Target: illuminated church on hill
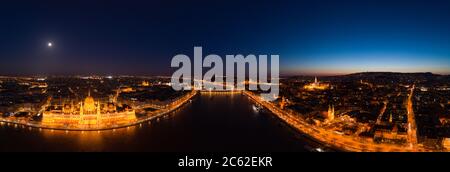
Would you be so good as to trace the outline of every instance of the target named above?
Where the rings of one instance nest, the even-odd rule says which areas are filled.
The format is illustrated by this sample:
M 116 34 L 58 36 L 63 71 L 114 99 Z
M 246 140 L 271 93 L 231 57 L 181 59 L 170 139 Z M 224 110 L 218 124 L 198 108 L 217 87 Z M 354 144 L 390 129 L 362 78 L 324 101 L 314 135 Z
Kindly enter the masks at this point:
M 304 86 L 305 89 L 310 90 L 323 90 L 328 89 L 330 85 L 327 83 L 322 83 L 318 81 L 317 77 L 315 77 L 315 79 L 313 83 L 308 84 Z

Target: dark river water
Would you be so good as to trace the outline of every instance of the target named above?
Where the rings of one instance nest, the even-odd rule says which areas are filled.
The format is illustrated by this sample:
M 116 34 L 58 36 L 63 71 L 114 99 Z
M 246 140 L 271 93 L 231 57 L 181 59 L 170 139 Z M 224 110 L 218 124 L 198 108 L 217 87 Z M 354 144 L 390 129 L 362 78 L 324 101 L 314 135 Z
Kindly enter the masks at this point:
M 62 131 L 41 130 L 34 128 L 8 126 L 4 124 L 0 127 L 0 151 L 147 151 L 168 152 L 180 151 L 184 152 L 211 151 L 215 152 L 226 151 L 252 152 L 309 151 L 318 145 L 298 133 L 268 112 L 255 109 L 253 102 L 243 95 L 233 94 L 202 93 L 193 99 L 193 101 L 165 117 L 133 127 L 100 132 L 94 131 L 86 132 L 72 131 L 68 132 Z

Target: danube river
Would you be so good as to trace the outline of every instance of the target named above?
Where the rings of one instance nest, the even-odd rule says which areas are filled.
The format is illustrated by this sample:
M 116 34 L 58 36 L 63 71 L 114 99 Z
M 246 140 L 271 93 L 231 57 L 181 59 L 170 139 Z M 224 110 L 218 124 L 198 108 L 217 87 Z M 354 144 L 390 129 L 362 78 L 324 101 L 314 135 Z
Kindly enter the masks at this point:
M 251 100 L 244 95 L 228 93 L 201 93 L 190 102 L 173 112 L 163 117 L 135 126 L 120 129 L 104 131 L 66 131 L 41 129 L 2 124 L 0 128 L 0 151 L 159 151 L 181 151 L 185 152 L 208 151 L 261 151 L 265 152 L 292 151 L 298 152 L 315 150 L 318 145 L 286 125 L 269 112 L 257 108 Z

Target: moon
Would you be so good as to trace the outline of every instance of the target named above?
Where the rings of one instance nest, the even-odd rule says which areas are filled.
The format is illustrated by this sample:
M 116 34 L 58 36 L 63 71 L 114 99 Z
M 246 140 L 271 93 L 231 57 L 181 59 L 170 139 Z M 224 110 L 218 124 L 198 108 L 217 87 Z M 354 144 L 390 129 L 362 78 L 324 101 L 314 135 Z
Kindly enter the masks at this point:
M 53 43 L 52 42 L 48 42 L 47 45 L 48 47 L 52 47 L 53 45 Z

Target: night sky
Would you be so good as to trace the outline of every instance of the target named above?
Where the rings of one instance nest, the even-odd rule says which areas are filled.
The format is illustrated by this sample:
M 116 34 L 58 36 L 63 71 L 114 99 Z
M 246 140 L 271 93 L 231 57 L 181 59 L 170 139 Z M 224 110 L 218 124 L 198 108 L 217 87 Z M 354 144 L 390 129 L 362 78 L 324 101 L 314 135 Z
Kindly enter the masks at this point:
M 41 1 L 2 1 L 0 8 L 0 75 L 35 74 L 91 74 L 114 75 L 122 74 L 139 75 L 170 75 L 173 70 L 170 66 L 171 57 L 181 53 L 193 56 L 193 46 L 202 46 L 205 54 L 214 53 L 223 57 L 227 54 L 280 54 L 281 75 L 302 74 L 343 74 L 355 72 L 376 71 L 450 73 L 450 1 L 414 1 L 410 0 L 374 1 L 325 0 L 297 1 L 170 1 L 87 1 L 81 2 Z M 53 43 L 52 47 L 46 46 L 49 41 Z

